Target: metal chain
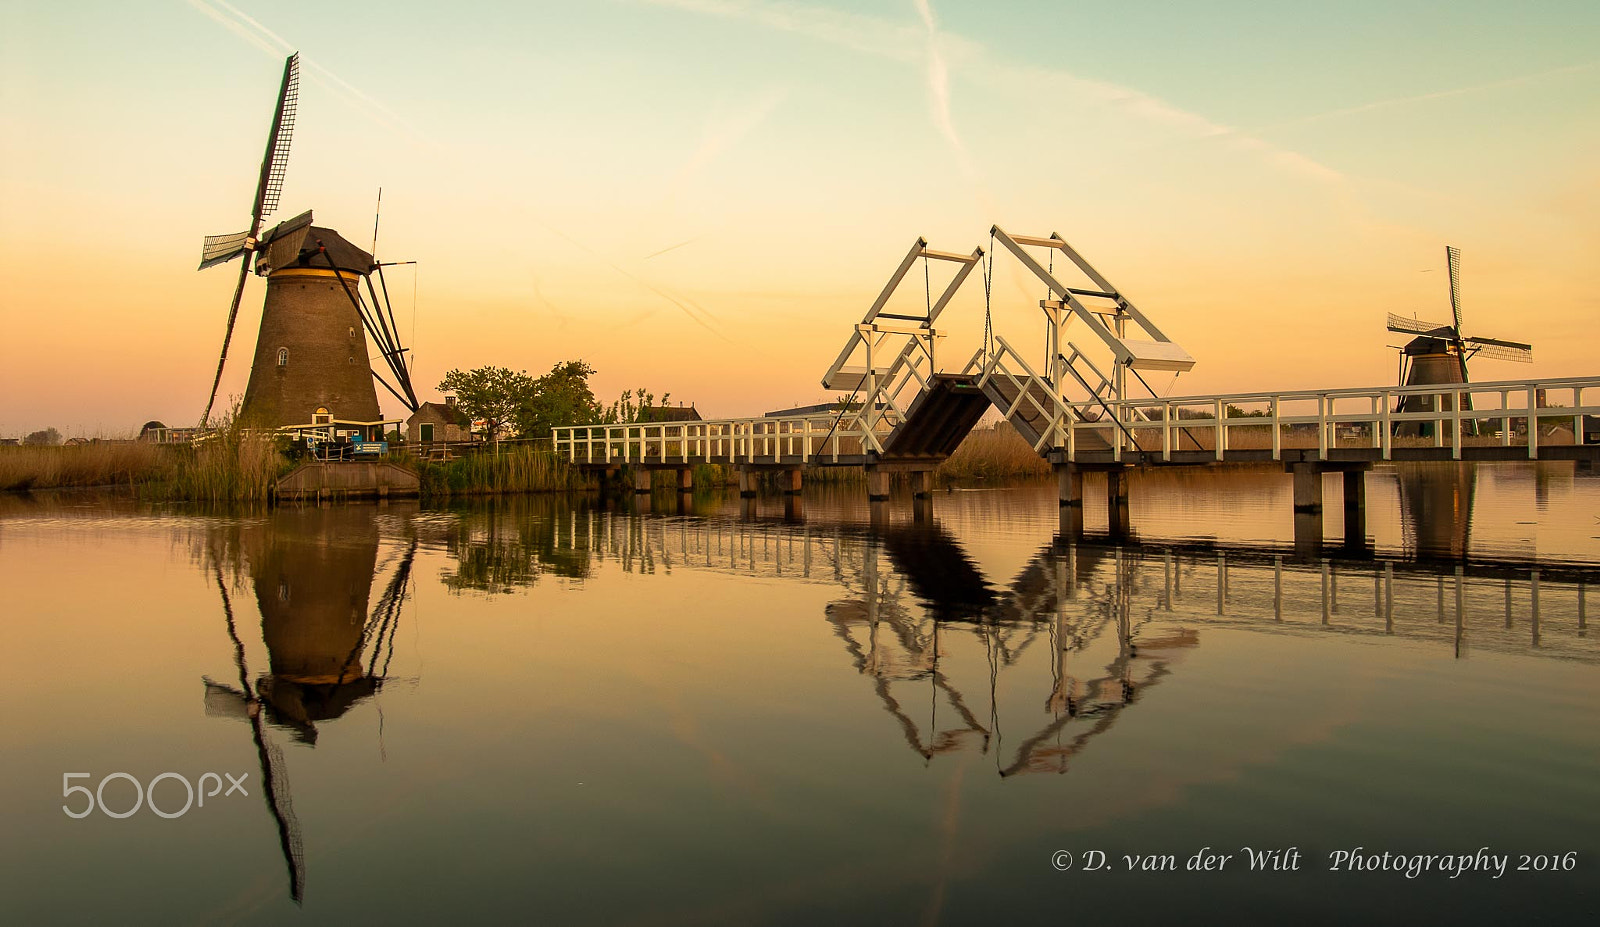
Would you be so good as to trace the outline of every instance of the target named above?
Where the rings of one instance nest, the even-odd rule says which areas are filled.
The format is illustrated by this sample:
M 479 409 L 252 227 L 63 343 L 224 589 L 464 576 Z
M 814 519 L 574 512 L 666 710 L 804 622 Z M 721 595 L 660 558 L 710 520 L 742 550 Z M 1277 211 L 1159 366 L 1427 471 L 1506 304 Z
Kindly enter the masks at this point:
M 984 340 L 984 347 L 986 364 L 993 355 L 992 302 L 992 280 L 994 257 L 994 233 L 991 229 L 990 247 L 985 253 L 984 283 L 985 297 Z

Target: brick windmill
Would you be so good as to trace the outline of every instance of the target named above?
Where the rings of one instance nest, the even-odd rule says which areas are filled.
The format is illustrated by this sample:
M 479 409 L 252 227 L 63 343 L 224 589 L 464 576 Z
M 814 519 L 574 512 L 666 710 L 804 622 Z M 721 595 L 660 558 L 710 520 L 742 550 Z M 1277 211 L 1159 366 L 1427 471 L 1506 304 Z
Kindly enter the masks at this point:
M 335 425 L 376 438 L 381 418 L 374 382 L 381 383 L 411 412 L 418 406 L 380 265 L 373 256 L 330 229 L 313 225 L 310 210 L 261 233 L 264 218 L 276 211 L 284 179 L 298 97 L 298 54 L 286 58 L 283 77 L 261 167 L 248 231 L 205 238 L 200 270 L 239 258 L 241 262 L 214 381 L 200 424 L 207 426 L 216 397 L 253 256 L 256 274 L 267 279 L 258 339 L 241 413 L 255 427 L 276 428 L 291 425 Z M 371 365 L 367 339 L 370 334 L 393 384 Z
M 1465 384 L 1469 382 L 1467 363 L 1473 356 L 1530 364 L 1532 360 L 1532 348 L 1530 344 L 1462 334 L 1462 323 L 1459 249 L 1446 246 L 1452 319 L 1450 323 L 1424 321 L 1389 313 L 1387 330 L 1416 336 L 1400 349 L 1401 368 L 1399 380 L 1401 386 Z M 1432 411 L 1435 397 L 1423 394 L 1413 394 L 1402 397 L 1395 411 L 1400 413 Z M 1432 423 L 1407 422 L 1396 426 L 1397 436 L 1432 436 Z M 1451 398 L 1444 397 L 1443 411 L 1451 410 Z M 1470 394 L 1464 397 L 1463 410 L 1470 409 Z M 1468 423 L 1469 433 L 1475 433 L 1473 423 Z

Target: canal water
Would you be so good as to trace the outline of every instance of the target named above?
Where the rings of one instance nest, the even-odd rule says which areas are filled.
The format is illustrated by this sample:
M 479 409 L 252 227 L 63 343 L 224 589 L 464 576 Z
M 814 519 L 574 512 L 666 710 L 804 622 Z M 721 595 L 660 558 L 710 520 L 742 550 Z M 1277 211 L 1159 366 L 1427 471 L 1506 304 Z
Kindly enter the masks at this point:
M 930 924 L 1256 919 L 1400 922 L 1593 921 L 1600 900 L 1600 631 L 1600 477 L 1563 464 L 1379 468 L 1369 477 L 1367 539 L 1346 546 L 1333 478 L 1321 554 L 1297 553 L 1284 473 L 1195 471 L 1134 477 L 1131 536 L 1111 538 L 1091 481 L 1082 536 L 1061 536 L 1053 486 L 972 487 L 871 510 L 862 487 L 811 487 L 804 496 L 521 497 L 436 508 L 397 503 L 209 513 L 86 496 L 0 497 L 0 923 L 279 924 L 283 923 Z

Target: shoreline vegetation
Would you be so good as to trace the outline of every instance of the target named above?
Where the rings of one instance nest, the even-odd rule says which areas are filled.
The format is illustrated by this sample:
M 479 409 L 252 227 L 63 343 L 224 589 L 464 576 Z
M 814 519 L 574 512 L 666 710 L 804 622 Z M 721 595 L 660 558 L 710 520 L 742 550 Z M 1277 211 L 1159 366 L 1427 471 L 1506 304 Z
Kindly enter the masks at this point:
M 0 447 L 0 492 L 20 493 L 67 489 L 110 489 L 128 492 L 140 501 L 272 504 L 277 481 L 296 466 L 271 437 L 254 436 L 236 426 L 228 426 L 213 439 L 196 446 L 122 442 L 95 442 L 71 446 Z M 424 500 L 458 496 L 583 491 L 598 488 L 597 478 L 570 466 L 540 442 L 507 442 L 448 460 L 428 460 L 403 451 L 386 459 L 418 473 Z M 940 482 L 1022 479 L 1048 476 L 1050 468 L 1011 427 L 1007 427 L 975 429 L 952 456 L 935 471 Z M 818 468 L 807 472 L 806 480 L 837 485 L 866 481 L 860 467 Z M 705 464 L 694 469 L 696 487 L 732 484 L 737 479 L 732 467 Z M 656 474 L 657 487 L 676 485 L 669 470 Z

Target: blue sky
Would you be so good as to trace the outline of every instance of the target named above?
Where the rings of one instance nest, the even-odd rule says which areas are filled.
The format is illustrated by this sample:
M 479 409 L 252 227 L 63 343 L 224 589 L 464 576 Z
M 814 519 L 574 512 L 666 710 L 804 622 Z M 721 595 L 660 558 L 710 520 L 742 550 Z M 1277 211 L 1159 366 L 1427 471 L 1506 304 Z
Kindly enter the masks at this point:
M 358 242 L 368 239 L 376 188 L 384 187 L 384 256 L 416 260 L 417 382 L 432 385 L 450 367 L 493 363 L 538 371 L 573 356 L 595 363 L 603 395 L 642 383 L 724 415 L 823 398 L 816 379 L 914 236 L 955 251 L 986 243 L 988 225 L 1066 236 L 1200 360 L 1177 392 L 1376 384 L 1394 375 L 1383 312 L 1440 313 L 1443 245 L 1464 249 L 1468 319 L 1488 334 L 1535 341 L 1538 376 L 1591 374 L 1587 336 L 1600 312 L 1595 256 L 1600 188 L 1600 4 L 1093 4 L 902 2 L 842 4 L 684 0 L 458 5 L 181 0 L 140 4 L 2 3 L 0 12 L 0 305 L 14 334 L 0 348 L 0 434 L 50 424 L 94 434 L 198 415 L 231 287 L 225 272 L 193 272 L 200 236 L 243 227 L 283 54 L 292 46 L 305 55 L 305 86 L 281 216 L 308 208 Z M 996 326 L 1034 338 L 1038 299 L 1021 276 L 1001 266 Z M 981 287 L 969 286 L 950 315 L 951 345 L 967 342 L 981 323 Z M 260 288 L 247 294 L 234 357 L 250 356 Z M 66 351 L 83 360 L 89 376 L 45 363 Z M 1477 377 L 1521 377 L 1530 370 L 1501 364 Z M 241 391 L 246 371 L 234 364 L 223 390 Z

